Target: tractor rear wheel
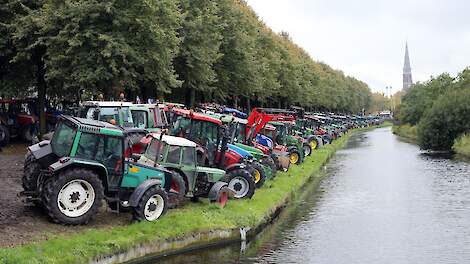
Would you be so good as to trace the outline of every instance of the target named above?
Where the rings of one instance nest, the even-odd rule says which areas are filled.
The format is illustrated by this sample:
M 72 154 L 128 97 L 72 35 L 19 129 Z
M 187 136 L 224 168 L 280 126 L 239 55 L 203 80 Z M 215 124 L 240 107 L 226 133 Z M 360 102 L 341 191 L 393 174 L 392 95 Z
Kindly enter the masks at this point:
M 23 189 L 26 191 L 35 191 L 37 187 L 37 181 L 40 174 L 40 165 L 33 155 L 29 150 L 25 156 L 25 160 L 23 172 L 22 183 Z
M 263 185 L 266 179 L 266 175 L 264 170 L 264 166 L 260 163 L 256 161 L 252 163 L 252 165 L 254 169 L 254 179 L 256 188 L 261 188 Z
M 243 169 L 236 169 L 229 172 L 223 177 L 221 181 L 226 182 L 229 188 L 235 191 L 234 198 L 239 199 L 246 198 L 250 198 L 254 195 L 255 189 L 255 183 L 253 178 L 251 174 L 247 170 Z
M 142 220 L 151 221 L 155 221 L 161 217 L 167 211 L 168 205 L 168 197 L 166 193 L 163 189 L 158 186 L 153 186 L 146 191 L 141 198 L 138 204 L 134 209 L 134 218 L 138 221 L 144 221 Z
M 43 197 L 43 202 L 48 214 L 54 222 L 69 225 L 77 225 L 86 224 L 97 214 L 98 210 L 101 206 L 104 195 L 102 183 L 96 173 L 89 170 L 76 168 L 74 169 L 69 169 L 62 173 L 52 178 L 45 183 Z
M 290 149 L 289 156 L 291 164 L 300 164 L 300 154 L 297 149 L 292 149 L 291 151 Z
M 178 194 L 179 197 L 183 197 L 186 193 L 187 189 L 187 184 L 181 174 L 177 172 L 173 171 L 172 174 L 172 178 L 169 191 L 173 193 Z
M 0 147 L 3 147 L 9 144 L 10 136 L 10 134 L 8 128 L 5 126 L 0 124 Z

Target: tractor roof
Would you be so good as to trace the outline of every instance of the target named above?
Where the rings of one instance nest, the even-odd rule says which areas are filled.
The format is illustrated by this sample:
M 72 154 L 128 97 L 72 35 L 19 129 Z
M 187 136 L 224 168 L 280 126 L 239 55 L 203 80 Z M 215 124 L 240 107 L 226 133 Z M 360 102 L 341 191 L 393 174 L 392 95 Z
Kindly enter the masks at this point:
M 196 147 L 197 145 L 196 143 L 185 138 L 180 137 L 176 137 L 167 135 L 163 135 L 162 140 L 164 142 L 170 145 L 176 146 L 191 147 Z M 160 140 L 161 134 L 153 133 L 152 132 L 151 136 L 156 139 Z
M 124 135 L 124 131 L 120 128 L 111 124 L 105 122 L 89 119 L 75 117 L 69 116 L 62 116 L 60 117 L 74 124 L 78 127 L 85 132 L 98 133 L 108 134 L 118 136 L 122 136 Z
M 222 121 L 218 119 L 204 114 L 193 112 L 189 110 L 183 109 L 173 109 L 172 111 L 176 114 L 184 116 L 191 119 L 209 122 L 214 123 L 220 126 L 221 124 L 222 126 Z
M 128 107 L 133 105 L 133 104 L 129 102 L 111 101 L 85 101 L 87 102 L 83 102 L 83 106 L 89 106 L 106 107 Z

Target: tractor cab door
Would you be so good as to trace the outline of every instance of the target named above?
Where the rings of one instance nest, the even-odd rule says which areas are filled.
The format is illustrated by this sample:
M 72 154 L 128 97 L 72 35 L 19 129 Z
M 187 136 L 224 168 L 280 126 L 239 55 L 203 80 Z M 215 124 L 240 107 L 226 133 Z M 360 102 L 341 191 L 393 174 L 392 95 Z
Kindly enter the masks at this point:
M 184 180 L 188 183 L 188 188 L 187 188 L 189 193 L 193 193 L 194 192 L 194 188 L 196 181 L 197 176 L 196 173 L 197 159 L 196 148 L 194 147 L 182 147 L 181 160 L 180 167 L 181 165 L 181 170 L 185 175 L 186 179 Z

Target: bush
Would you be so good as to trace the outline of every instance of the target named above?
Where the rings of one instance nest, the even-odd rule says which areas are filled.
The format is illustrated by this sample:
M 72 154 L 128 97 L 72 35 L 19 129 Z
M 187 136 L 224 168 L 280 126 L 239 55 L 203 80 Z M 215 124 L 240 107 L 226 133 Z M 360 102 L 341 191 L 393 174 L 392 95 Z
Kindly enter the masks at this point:
M 456 139 L 454 144 L 452 148 L 455 153 L 468 157 L 470 157 L 470 133 L 467 133 L 460 136 Z
M 451 150 L 454 140 L 460 135 L 470 130 L 470 105 L 468 102 L 468 98 L 470 98 L 470 89 L 464 89 L 460 90 L 453 90 L 438 98 L 434 103 L 431 109 L 428 110 L 421 119 L 418 126 L 418 143 L 421 148 L 433 150 Z
M 402 137 L 410 139 L 414 141 L 417 140 L 417 128 L 416 126 L 412 126 L 408 124 L 403 124 L 405 125 L 394 125 L 392 130 L 394 134 L 395 134 Z

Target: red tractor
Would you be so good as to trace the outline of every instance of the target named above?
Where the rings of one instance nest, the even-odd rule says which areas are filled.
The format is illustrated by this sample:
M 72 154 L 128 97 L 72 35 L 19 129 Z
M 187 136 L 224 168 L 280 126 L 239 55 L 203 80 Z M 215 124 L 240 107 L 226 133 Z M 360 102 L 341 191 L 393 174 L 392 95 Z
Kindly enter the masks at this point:
M 255 192 L 254 170 L 249 161 L 244 159 L 242 156 L 233 150 L 228 148 L 227 145 L 230 139 L 230 131 L 227 126 L 223 124 L 221 120 L 202 114 L 187 110 L 176 108 L 171 109 L 173 123 L 170 133 L 173 136 L 177 136 L 186 138 L 197 143 L 197 161 L 200 166 L 213 167 L 223 169 L 237 183 L 228 186 L 234 186 L 235 194 L 235 198 L 251 198 Z
M 38 129 L 38 119 L 36 112 L 34 100 L 14 100 L 0 100 L 0 145 L 4 146 L 8 144 L 11 138 L 21 138 L 27 142 L 31 142 L 37 137 Z

